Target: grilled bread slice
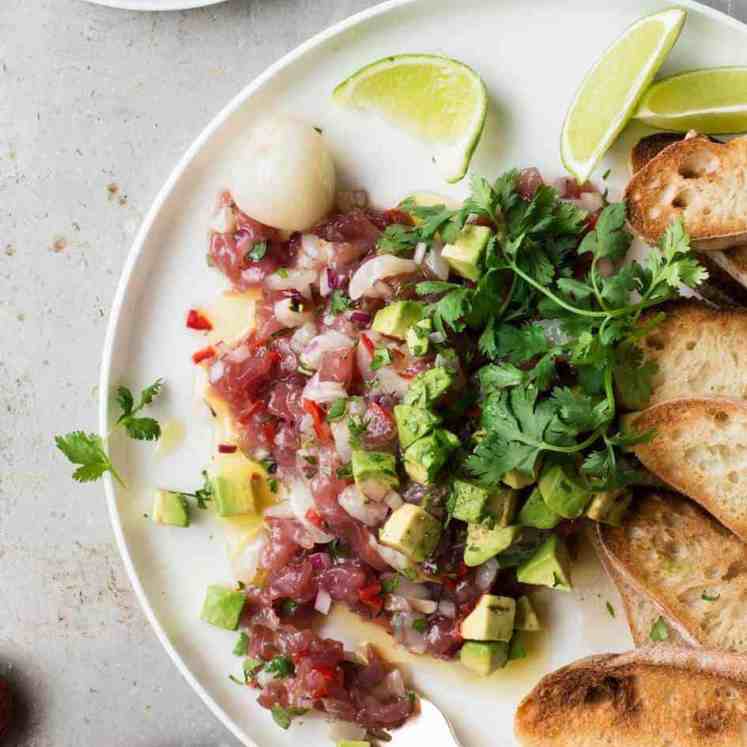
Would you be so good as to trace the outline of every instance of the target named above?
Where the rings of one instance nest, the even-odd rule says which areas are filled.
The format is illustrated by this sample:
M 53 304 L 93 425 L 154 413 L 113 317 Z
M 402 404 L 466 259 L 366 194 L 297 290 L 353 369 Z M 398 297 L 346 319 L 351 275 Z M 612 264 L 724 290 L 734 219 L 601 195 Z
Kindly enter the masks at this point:
M 695 300 L 687 300 L 670 304 L 665 308 L 666 318 L 639 342 L 647 360 L 657 363 L 658 370 L 652 377 L 652 394 L 648 404 L 653 405 L 672 398 L 695 396 L 721 396 L 747 399 L 747 310 L 717 310 Z M 625 399 L 625 392 L 621 391 L 617 393 L 623 409 L 636 409 L 636 402 Z
M 655 433 L 649 442 L 635 445 L 632 450 L 644 466 L 667 484 L 698 502 L 710 513 L 742 539 L 747 541 L 747 420 L 747 403 L 736 399 L 699 397 L 691 397 L 665 401 L 627 417 L 624 426 L 627 431 L 644 432 L 654 429 Z
M 747 243 L 747 137 L 737 138 L 726 143 L 714 142 L 705 137 L 696 135 L 667 146 L 633 175 L 625 193 L 629 222 L 634 231 L 648 244 L 656 244 L 671 221 L 681 216 L 690 235 L 693 248 L 700 251 L 718 251 Z
M 589 532 L 590 538 L 600 563 L 620 594 L 631 635 L 636 646 L 650 645 L 652 641 L 651 637 L 652 629 L 662 619 L 668 632 L 667 642 L 674 645 L 698 645 L 689 636 L 685 637 L 680 632 L 680 626 L 668 616 L 665 611 L 658 607 L 654 600 L 646 594 L 631 585 L 617 568 L 601 542 L 600 534 L 596 527 L 591 527 Z
M 636 591 L 652 600 L 662 610 L 672 629 L 681 630 L 688 643 L 747 654 L 747 623 L 744 606 L 747 595 L 747 546 L 693 502 L 685 498 L 662 491 L 649 491 L 639 495 L 627 515 L 625 525 L 619 528 L 601 525 L 597 527 L 598 538 L 607 563 Z
M 747 742 L 747 656 L 660 644 L 621 654 L 599 655 L 580 660 L 544 677 L 517 708 L 514 724 L 516 736 L 523 747 L 734 747 Z
M 724 251 L 713 251 L 699 253 L 699 260 L 709 272 L 708 280 L 699 287 L 698 293 L 718 306 L 747 306 L 747 246 L 740 246 Z M 630 166 L 632 175 L 642 168 L 665 148 L 685 138 L 682 134 L 662 132 L 643 137 L 632 149 L 630 155 Z

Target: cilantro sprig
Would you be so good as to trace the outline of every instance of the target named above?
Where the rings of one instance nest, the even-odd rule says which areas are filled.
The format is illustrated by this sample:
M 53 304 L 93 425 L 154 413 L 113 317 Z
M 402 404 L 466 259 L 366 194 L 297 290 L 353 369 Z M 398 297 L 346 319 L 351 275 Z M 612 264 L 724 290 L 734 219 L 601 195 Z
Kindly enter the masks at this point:
M 72 476 L 77 482 L 90 482 L 98 479 L 108 472 L 124 487 L 124 482 L 114 466 L 106 450 L 103 439 L 97 434 L 74 431 L 67 434 L 55 437 L 55 444 L 71 463 L 78 465 Z M 161 393 L 163 384 L 162 379 L 157 379 L 154 383 L 142 390 L 136 403 L 132 392 L 125 386 L 118 386 L 115 393 L 116 401 L 122 411 L 115 423 L 115 427 L 123 427 L 130 437 L 137 440 L 157 440 L 161 434 L 160 424 L 154 419 L 137 415 Z

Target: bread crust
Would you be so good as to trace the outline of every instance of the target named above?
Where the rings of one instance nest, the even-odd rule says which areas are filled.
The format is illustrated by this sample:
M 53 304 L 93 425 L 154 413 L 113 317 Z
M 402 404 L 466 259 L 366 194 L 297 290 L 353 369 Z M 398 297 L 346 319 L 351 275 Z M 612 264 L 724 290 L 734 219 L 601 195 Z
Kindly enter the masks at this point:
M 518 707 L 514 723 L 516 736 L 524 747 L 662 747 L 666 745 L 680 747 L 729 747 L 743 743 L 744 723 L 747 716 L 747 657 L 716 651 L 659 644 L 636 649 L 627 653 L 598 655 L 577 661 L 544 677 Z
M 743 137 L 724 143 L 714 142 L 703 136 L 696 135 L 673 143 L 664 148 L 634 173 L 625 192 L 629 223 L 634 231 L 648 244 L 653 245 L 660 239 L 669 224 L 678 217 L 683 217 L 693 248 L 699 251 L 719 251 L 747 243 L 747 138 Z M 649 154 L 641 152 L 640 162 Z

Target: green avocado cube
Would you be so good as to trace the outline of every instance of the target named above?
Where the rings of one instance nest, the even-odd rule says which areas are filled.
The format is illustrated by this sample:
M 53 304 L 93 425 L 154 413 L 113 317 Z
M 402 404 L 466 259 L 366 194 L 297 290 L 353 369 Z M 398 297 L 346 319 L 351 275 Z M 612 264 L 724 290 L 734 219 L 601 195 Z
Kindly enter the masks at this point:
M 586 516 L 592 520 L 616 526 L 620 526 L 624 515 L 628 509 L 633 499 L 632 491 L 624 489 L 617 489 L 602 492 L 594 493 L 591 501 L 586 510 Z
M 190 523 L 189 505 L 183 496 L 176 492 L 161 490 L 157 490 L 155 494 L 154 499 L 151 516 L 154 522 L 160 524 L 181 527 L 188 527 Z
M 504 475 L 502 479 L 503 483 L 514 489 L 522 489 L 536 483 L 539 473 L 539 462 L 537 462 L 532 475 L 528 475 L 516 469 L 511 470 Z
M 241 450 L 237 450 L 230 453 L 218 453 L 214 455 L 210 471 L 210 481 L 213 493 L 214 506 L 218 515 L 224 517 L 255 513 L 257 500 L 256 493 L 259 482 L 256 478 L 257 472 L 255 463 L 248 459 Z
M 218 585 L 210 585 L 208 589 L 200 616 L 202 620 L 215 626 L 229 630 L 236 630 L 246 601 L 245 593 Z
M 442 255 L 454 272 L 469 280 L 476 281 L 480 278 L 482 259 L 492 233 L 491 229 L 485 226 L 469 224 L 463 227 L 453 244 L 447 244 L 442 251 Z
M 537 549 L 533 555 L 517 568 L 517 580 L 522 583 L 545 586 L 564 591 L 571 591 L 570 559 L 566 545 L 557 535 L 552 535 Z
M 384 335 L 404 340 L 409 329 L 416 323 L 421 320 L 425 313 L 423 304 L 413 301 L 396 301 L 379 310 L 373 320 L 372 329 Z
M 469 524 L 466 544 L 464 552 L 464 561 L 467 566 L 472 567 L 478 566 L 507 549 L 521 536 L 521 528 L 516 526 L 503 527 L 499 526 L 489 528 L 481 524 Z
M 466 641 L 460 651 L 460 661 L 463 666 L 481 676 L 487 676 L 506 665 L 508 659 L 509 643 L 502 641 Z
M 482 519 L 484 511 L 490 497 L 490 492 L 485 488 L 472 482 L 456 479 L 453 483 L 452 489 L 454 502 L 452 514 L 454 518 L 469 523 L 477 523 Z
M 427 435 L 437 426 L 441 423 L 441 417 L 426 409 L 415 405 L 401 405 L 394 406 L 394 414 L 397 427 L 400 446 L 403 450 L 407 449 L 410 445 L 422 437 Z
M 527 596 L 521 596 L 516 601 L 516 611 L 514 624 L 515 630 L 530 631 L 537 631 L 541 630 L 541 625 L 535 610 L 529 597 Z
M 565 518 L 573 519 L 582 515 L 591 498 L 591 491 L 583 485 L 579 478 L 566 467 L 556 464 L 547 466 L 542 472 L 539 482 L 539 490 L 544 501 L 551 510 Z
M 454 434 L 447 430 L 439 428 L 410 445 L 404 452 L 405 469 L 410 477 L 416 482 L 423 484 L 429 484 L 434 481 L 438 473 L 448 460 L 451 454 L 460 444 L 459 440 Z
M 473 611 L 463 620 L 460 630 L 462 637 L 467 640 L 488 641 L 510 641 L 513 633 L 516 604 L 514 598 L 489 594 L 483 594 Z
M 439 521 L 420 507 L 409 503 L 405 503 L 390 515 L 386 522 L 379 532 L 379 539 L 381 543 L 402 553 L 415 562 L 421 562 L 433 554 L 441 538 L 442 527 Z
M 399 479 L 396 468 L 396 458 L 392 453 L 358 450 L 353 450 L 351 462 L 353 477 L 358 489 L 366 496 L 378 497 L 398 487 Z
M 446 393 L 453 383 L 453 374 L 443 366 L 437 366 L 419 374 L 413 379 L 403 400 L 403 404 L 418 405 L 426 408 L 436 403 Z
M 513 489 L 499 487 L 490 494 L 485 510 L 486 518 L 490 520 L 494 526 L 506 527 L 513 523 L 518 505 L 518 493 Z
M 543 498 L 539 488 L 535 488 L 529 496 L 519 512 L 517 520 L 519 525 L 541 529 L 552 529 L 562 520 L 561 516 L 557 514 L 548 507 Z
M 433 326 L 430 318 L 424 318 L 412 326 L 407 332 L 405 337 L 409 353 L 413 356 L 418 357 L 425 356 L 428 352 L 430 345 L 430 341 L 429 336 L 433 330 Z

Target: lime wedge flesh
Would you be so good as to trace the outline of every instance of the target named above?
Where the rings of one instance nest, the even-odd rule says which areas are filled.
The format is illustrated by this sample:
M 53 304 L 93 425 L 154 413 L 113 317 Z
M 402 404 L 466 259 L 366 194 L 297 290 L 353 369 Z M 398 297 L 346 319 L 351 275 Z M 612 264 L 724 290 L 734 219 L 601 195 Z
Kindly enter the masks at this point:
M 564 166 L 581 182 L 586 181 L 596 165 L 630 119 L 640 99 L 676 41 L 686 18 L 686 12 L 676 7 L 639 19 L 618 38 L 586 76 L 568 112 L 561 135 L 561 156 Z
M 485 87 L 480 77 L 469 67 L 455 60 L 435 55 L 417 54 L 404 54 L 382 59 L 363 67 L 337 86 L 332 94 L 335 102 L 343 106 L 376 112 L 392 123 L 419 139 L 434 145 L 436 163 L 449 182 L 459 181 L 465 175 L 473 152 L 479 141 L 484 125 L 487 108 L 487 97 Z
M 716 134 L 747 132 L 747 67 L 723 67 L 686 72 L 662 79 L 653 84 L 641 99 L 635 118 L 654 127 L 683 132 L 693 129 L 703 133 Z

